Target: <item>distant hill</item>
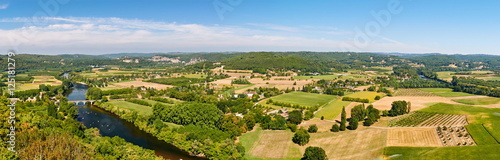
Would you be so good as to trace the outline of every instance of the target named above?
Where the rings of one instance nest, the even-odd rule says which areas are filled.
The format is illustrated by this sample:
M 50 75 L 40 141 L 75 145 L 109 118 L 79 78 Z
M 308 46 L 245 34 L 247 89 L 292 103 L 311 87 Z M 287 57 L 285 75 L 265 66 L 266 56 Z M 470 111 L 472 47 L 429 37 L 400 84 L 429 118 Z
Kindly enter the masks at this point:
M 293 55 L 288 55 L 276 53 L 266 52 L 254 52 L 244 54 L 222 61 L 228 69 L 233 69 L 252 70 L 259 73 L 265 73 L 266 69 L 275 69 L 296 70 L 300 70 L 303 72 L 307 72 L 328 71 L 329 69 L 325 65 L 318 63 L 314 63 L 313 61 Z

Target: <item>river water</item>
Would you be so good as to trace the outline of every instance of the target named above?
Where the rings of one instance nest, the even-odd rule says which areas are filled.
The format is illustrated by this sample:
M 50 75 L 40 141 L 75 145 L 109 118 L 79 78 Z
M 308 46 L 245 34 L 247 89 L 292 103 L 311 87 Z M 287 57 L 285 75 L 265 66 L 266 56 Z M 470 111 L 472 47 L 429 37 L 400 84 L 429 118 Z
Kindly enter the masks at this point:
M 178 159 L 189 160 L 205 159 L 198 157 L 194 157 L 170 144 L 160 140 L 148 133 L 141 130 L 133 124 L 122 119 L 116 115 L 94 106 L 80 104 L 78 107 L 78 115 L 77 119 L 88 128 L 95 127 L 99 129 L 102 136 L 107 136 L 111 137 L 118 136 L 133 144 L 149 149 L 154 150 L 156 155 L 161 156 L 167 159 L 178 160 Z M 69 101 L 84 100 L 87 89 L 86 85 L 79 84 L 75 84 L 74 88 L 70 92 L 70 94 L 66 96 Z

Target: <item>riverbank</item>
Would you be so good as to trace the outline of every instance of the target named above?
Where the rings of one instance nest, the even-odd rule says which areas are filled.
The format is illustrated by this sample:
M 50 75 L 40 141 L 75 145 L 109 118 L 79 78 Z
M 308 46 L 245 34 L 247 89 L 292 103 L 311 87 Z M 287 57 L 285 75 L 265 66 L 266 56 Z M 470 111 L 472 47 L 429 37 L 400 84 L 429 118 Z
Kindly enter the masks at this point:
M 179 151 L 192 156 L 192 157 L 182 159 L 193 159 L 200 160 L 207 159 L 203 154 L 195 151 L 193 152 L 192 148 L 189 141 L 185 139 L 185 135 L 177 133 L 170 127 L 164 122 L 156 120 L 150 115 L 144 115 L 140 114 L 136 111 L 131 111 L 114 105 L 110 105 L 104 102 L 100 102 L 93 105 L 96 107 L 115 115 L 124 120 L 131 123 L 140 130 L 145 132 L 149 134 L 159 140 L 169 144 L 179 149 Z

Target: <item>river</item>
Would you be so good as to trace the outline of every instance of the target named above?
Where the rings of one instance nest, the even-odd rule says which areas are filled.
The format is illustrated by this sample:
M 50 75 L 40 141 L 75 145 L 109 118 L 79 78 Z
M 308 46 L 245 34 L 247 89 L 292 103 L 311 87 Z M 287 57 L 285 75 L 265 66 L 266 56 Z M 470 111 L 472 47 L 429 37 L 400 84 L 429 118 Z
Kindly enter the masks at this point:
M 152 135 L 146 132 L 141 130 L 133 124 L 122 119 L 118 116 L 95 106 L 89 105 L 84 105 L 80 104 L 78 107 L 78 115 L 77 119 L 88 128 L 95 127 L 99 129 L 102 136 L 107 136 L 111 137 L 118 136 L 133 144 L 149 149 L 154 150 L 156 155 L 161 156 L 167 159 L 178 160 L 178 159 L 189 160 L 205 159 L 198 157 L 194 157 L 172 145 L 158 139 Z M 67 97 L 69 101 L 81 100 L 85 100 L 85 96 L 87 89 L 86 85 L 79 84 L 75 84 L 74 88 L 70 92 L 66 97 Z

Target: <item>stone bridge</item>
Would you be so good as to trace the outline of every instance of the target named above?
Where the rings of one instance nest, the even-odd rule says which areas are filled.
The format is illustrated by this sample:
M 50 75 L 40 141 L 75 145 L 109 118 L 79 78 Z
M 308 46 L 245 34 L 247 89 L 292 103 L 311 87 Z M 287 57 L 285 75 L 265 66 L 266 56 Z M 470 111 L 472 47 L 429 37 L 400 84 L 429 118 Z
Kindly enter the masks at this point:
M 89 103 L 92 104 L 96 101 L 98 100 L 78 100 L 76 101 L 68 101 L 68 103 L 74 103 L 75 105 L 79 105 L 81 103 L 85 104 L 84 105 Z

